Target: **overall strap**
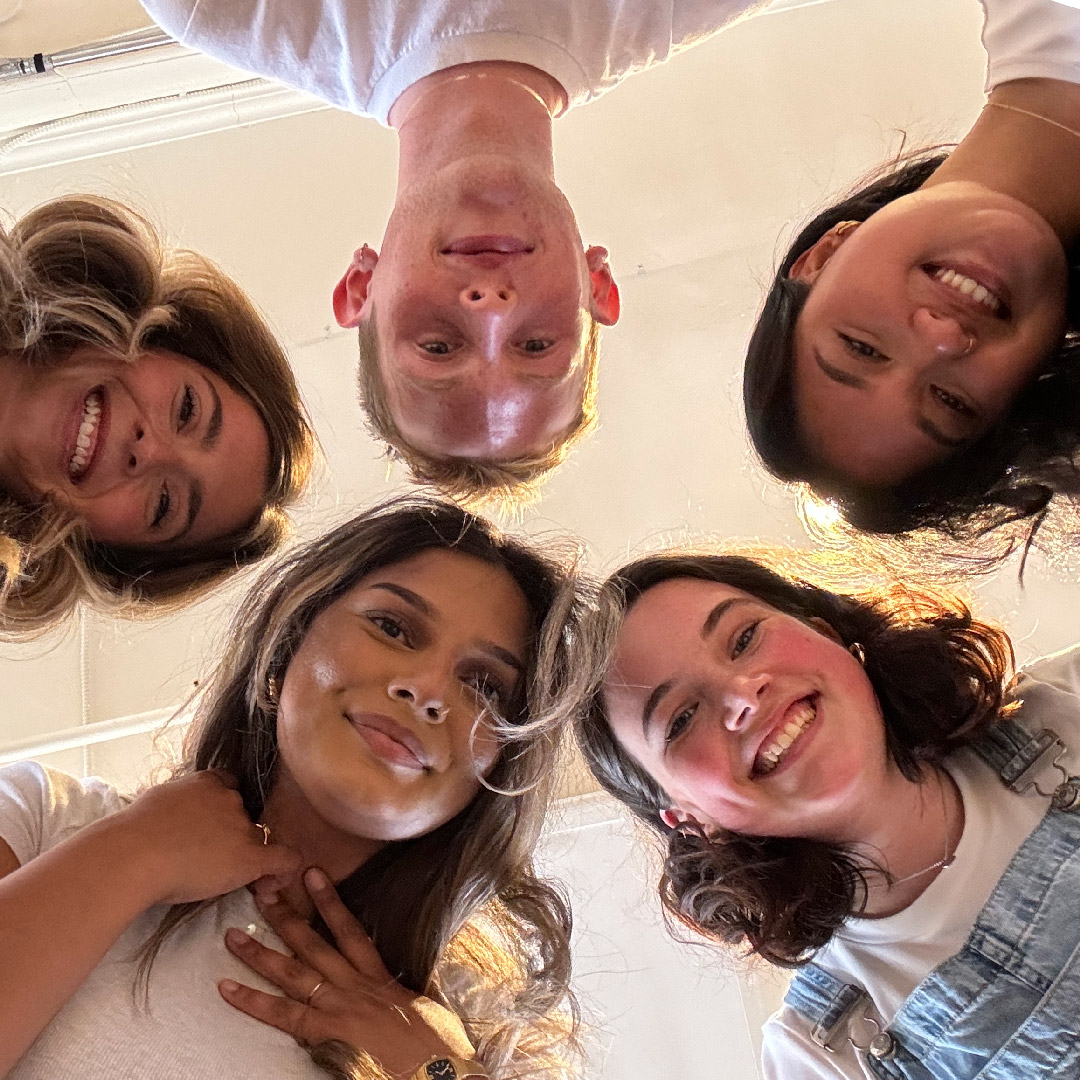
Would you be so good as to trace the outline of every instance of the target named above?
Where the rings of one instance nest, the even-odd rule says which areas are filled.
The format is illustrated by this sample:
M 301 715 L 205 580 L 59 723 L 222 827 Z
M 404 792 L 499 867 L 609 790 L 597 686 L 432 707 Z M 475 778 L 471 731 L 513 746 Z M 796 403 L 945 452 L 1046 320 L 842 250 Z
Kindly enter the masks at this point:
M 1005 718 L 992 725 L 973 748 L 999 775 L 1009 789 L 1024 795 L 1032 787 L 1040 794 L 1053 798 L 1053 804 L 1057 809 L 1071 810 L 1080 805 L 1080 786 L 1069 775 L 1060 760 L 1068 749 L 1053 730 L 1045 727 L 1033 734 L 1012 718 Z M 1050 791 L 1039 786 L 1039 779 L 1049 783 Z M 1051 769 L 1056 770 L 1058 776 L 1052 776 Z
M 828 1050 L 830 1042 L 841 1026 L 856 1008 L 869 1004 L 870 999 L 862 987 L 839 980 L 817 965 L 811 963 L 799 968 L 791 982 L 783 1001 L 813 1025 L 811 1037 L 816 1044 Z

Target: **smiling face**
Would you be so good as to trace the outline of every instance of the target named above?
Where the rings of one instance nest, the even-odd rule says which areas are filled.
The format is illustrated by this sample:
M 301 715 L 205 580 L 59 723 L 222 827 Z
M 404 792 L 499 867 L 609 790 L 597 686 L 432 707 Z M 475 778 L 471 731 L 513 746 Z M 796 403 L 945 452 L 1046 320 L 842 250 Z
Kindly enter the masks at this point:
M 64 364 L 43 373 L 15 372 L 5 386 L 0 444 L 0 483 L 17 498 L 34 503 L 47 495 L 79 514 L 92 538 L 103 543 L 134 547 L 182 547 L 234 532 L 257 516 L 264 500 L 269 453 L 267 432 L 254 406 L 213 372 L 176 354 L 153 349 L 129 364 L 95 348 L 80 348 Z
M 400 193 L 385 234 L 381 256 L 363 247 L 335 292 L 335 310 L 342 325 L 357 326 L 376 312 L 380 372 L 391 414 L 405 441 L 424 454 L 501 461 L 541 454 L 562 438 L 581 412 L 586 375 L 583 352 L 592 320 L 609 325 L 618 318 L 618 297 L 602 247 L 584 251 L 570 206 L 549 177 L 537 177 L 496 158 L 473 157 L 442 170 L 423 184 Z
M 490 709 L 507 709 L 520 688 L 528 639 L 529 613 L 521 591 L 506 570 L 449 550 L 430 550 L 370 574 L 317 616 L 287 669 L 280 695 L 277 730 L 280 755 L 277 785 L 295 791 L 330 829 L 373 840 L 397 840 L 429 833 L 464 809 L 480 790 L 480 780 L 497 760 L 498 747 L 484 720 Z
M 972 182 L 951 182 L 925 188 L 894 201 L 848 232 L 833 230 L 796 261 L 790 275 L 813 286 L 797 321 L 794 338 L 794 391 L 799 428 L 812 457 L 851 482 L 872 486 L 891 486 L 939 462 L 984 435 L 1004 417 L 1017 394 L 1031 380 L 1064 335 L 1067 267 L 1063 248 L 1048 224 L 1025 204 Z
M 836 842 L 846 840 L 854 810 L 873 798 L 888 773 L 884 724 L 872 686 L 857 660 L 836 640 L 826 626 L 811 626 L 727 585 L 679 577 L 649 588 L 627 614 L 619 635 L 614 666 L 603 690 L 604 710 L 616 739 L 668 794 L 672 805 L 663 815 L 669 826 L 692 819 L 708 831 L 718 828 L 754 835 L 809 837 Z

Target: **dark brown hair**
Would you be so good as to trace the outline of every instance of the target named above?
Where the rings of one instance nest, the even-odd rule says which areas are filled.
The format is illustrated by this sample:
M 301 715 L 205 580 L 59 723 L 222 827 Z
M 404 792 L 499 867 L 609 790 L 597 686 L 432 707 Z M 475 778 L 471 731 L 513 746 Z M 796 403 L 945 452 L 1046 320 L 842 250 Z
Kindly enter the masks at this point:
M 338 886 L 339 895 L 367 930 L 393 976 L 417 993 L 429 992 L 458 935 L 480 933 L 472 921 L 480 915 L 500 947 L 487 950 L 500 959 L 501 969 L 473 974 L 491 979 L 498 990 L 486 1015 L 470 1014 L 465 1003 L 455 1008 L 494 1076 L 520 1075 L 519 1048 L 568 1001 L 570 912 L 559 891 L 536 875 L 531 861 L 555 778 L 555 762 L 569 710 L 580 695 L 579 676 L 569 667 L 568 643 L 579 613 L 570 557 L 556 545 L 546 545 L 545 554 L 455 506 L 428 498 L 395 500 L 369 510 L 297 550 L 262 574 L 235 616 L 224 653 L 209 683 L 202 689 L 182 773 L 220 767 L 234 776 L 252 821 L 258 820 L 271 785 L 277 759 L 276 706 L 266 695 L 269 678 L 282 676 L 316 616 L 368 574 L 432 549 L 462 553 L 507 571 L 525 597 L 531 619 L 522 693 L 493 722 L 504 748 L 476 798 L 458 815 L 427 835 L 390 843 Z M 145 976 L 168 934 L 206 904 L 182 904 L 169 910 L 143 952 L 140 974 Z M 457 992 L 467 1001 L 476 986 L 444 991 L 452 1003 Z M 537 1076 L 546 1072 L 542 1053 L 535 1060 Z
M 823 619 L 847 646 L 858 641 L 865 650 L 865 668 L 884 716 L 887 751 L 905 778 L 917 782 L 923 763 L 937 763 L 973 741 L 1001 712 L 1012 663 L 1011 645 L 1004 632 L 974 619 L 964 602 L 944 593 L 894 587 L 856 596 L 833 592 L 776 571 L 756 556 L 666 553 L 637 560 L 613 574 L 602 587 L 597 625 L 587 628 L 586 638 L 604 637 L 611 649 L 620 619 L 648 589 L 673 578 L 692 578 L 732 586 L 800 620 Z M 605 714 L 602 690 L 596 689 L 576 721 L 577 741 L 596 780 L 663 839 L 666 861 L 659 891 L 666 911 L 682 924 L 714 940 L 742 944 L 776 965 L 794 965 L 806 961 L 865 900 L 868 873 L 876 872 L 843 848 L 810 839 L 761 837 L 721 831 L 707 837 L 699 828 L 666 826 L 659 814 L 672 803 L 657 783 L 617 742 Z
M 784 256 L 773 279 L 751 337 L 744 366 L 743 399 L 748 432 L 758 456 L 770 473 L 782 481 L 803 481 L 817 495 L 833 502 L 850 525 L 864 532 L 893 535 L 927 529 L 967 546 L 991 531 L 1015 524 L 1019 539 L 998 549 L 1006 555 L 1016 543 L 1031 542 L 1055 496 L 1080 499 L 1080 470 L 1076 462 L 1080 441 L 1080 339 L 1076 320 L 1080 281 L 1075 266 L 1070 274 L 1069 329 L 1055 352 L 1045 358 L 1038 374 L 1014 399 L 1007 414 L 989 433 L 943 462 L 886 489 L 853 483 L 814 457 L 800 434 L 792 380 L 795 327 L 811 286 L 789 276 L 795 261 L 830 230 L 843 221 L 864 221 L 889 203 L 920 188 L 946 159 L 947 153 L 936 147 L 905 155 L 872 174 L 858 188 L 817 214 L 801 229 Z

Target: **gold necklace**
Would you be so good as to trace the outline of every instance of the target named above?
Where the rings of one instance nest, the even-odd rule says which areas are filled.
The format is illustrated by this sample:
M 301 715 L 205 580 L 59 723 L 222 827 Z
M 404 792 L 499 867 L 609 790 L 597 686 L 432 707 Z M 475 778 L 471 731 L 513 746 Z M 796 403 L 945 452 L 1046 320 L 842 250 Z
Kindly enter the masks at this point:
M 998 108 L 1039 120 L 1064 131 L 1076 138 L 1080 139 L 1080 132 L 1060 122 L 1036 112 L 1013 105 L 995 101 L 987 101 L 985 106 Z

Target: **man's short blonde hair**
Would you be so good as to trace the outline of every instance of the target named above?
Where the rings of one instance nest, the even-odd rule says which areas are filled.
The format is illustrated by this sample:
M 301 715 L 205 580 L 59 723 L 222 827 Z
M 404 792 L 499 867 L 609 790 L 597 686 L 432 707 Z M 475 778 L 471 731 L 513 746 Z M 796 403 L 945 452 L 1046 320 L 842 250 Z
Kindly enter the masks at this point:
M 360 326 L 358 379 L 359 395 L 369 429 L 376 439 L 386 444 L 389 456 L 404 460 L 416 482 L 431 484 L 462 505 L 472 508 L 491 503 L 510 511 L 536 501 L 543 482 L 567 457 L 574 446 L 592 432 L 598 424 L 597 397 L 600 324 L 586 312 L 581 360 L 584 370 L 581 408 L 577 416 L 554 443 L 542 453 L 499 462 L 479 458 L 438 456 L 418 450 L 407 442 L 391 414 L 379 362 L 379 346 L 375 310 Z

